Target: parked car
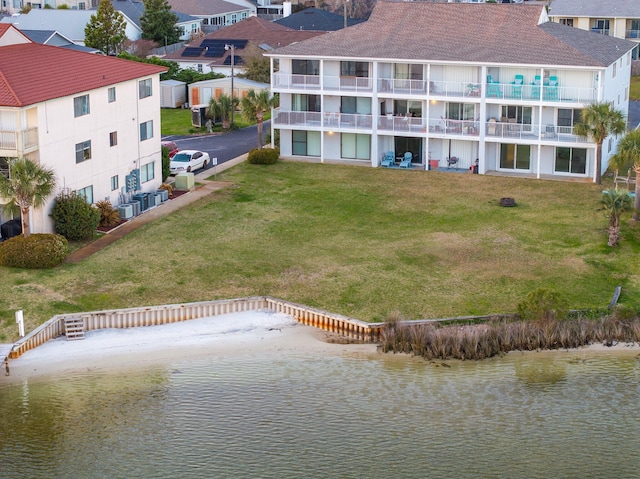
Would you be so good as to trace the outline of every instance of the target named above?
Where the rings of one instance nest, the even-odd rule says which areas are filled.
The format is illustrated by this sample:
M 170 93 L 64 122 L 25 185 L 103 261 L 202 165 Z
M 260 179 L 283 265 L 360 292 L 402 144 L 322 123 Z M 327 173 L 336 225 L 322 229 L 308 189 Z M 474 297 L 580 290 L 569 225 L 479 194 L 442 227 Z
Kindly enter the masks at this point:
M 184 172 L 191 172 L 200 168 L 204 168 L 209 164 L 210 160 L 208 153 L 195 150 L 183 150 L 174 155 L 170 162 L 170 171 L 173 175 Z
M 171 141 L 161 141 L 161 146 L 168 149 L 169 151 L 169 156 L 170 160 L 175 154 L 179 152 L 178 146 L 177 146 L 175 142 Z

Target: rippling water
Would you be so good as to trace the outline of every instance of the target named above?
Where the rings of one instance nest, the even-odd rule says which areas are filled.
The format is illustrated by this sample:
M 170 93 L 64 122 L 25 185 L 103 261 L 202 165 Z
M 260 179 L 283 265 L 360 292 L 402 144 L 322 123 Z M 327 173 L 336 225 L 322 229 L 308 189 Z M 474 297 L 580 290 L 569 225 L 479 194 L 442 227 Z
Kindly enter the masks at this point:
M 277 357 L 270 353 L 192 359 L 129 373 L 84 373 L 53 380 L 0 385 L 0 477 L 227 478 L 418 478 L 640 478 L 640 358 L 635 354 L 596 355 L 589 353 L 519 354 L 481 362 L 432 363 L 396 356 L 364 358 L 347 355 L 289 352 Z

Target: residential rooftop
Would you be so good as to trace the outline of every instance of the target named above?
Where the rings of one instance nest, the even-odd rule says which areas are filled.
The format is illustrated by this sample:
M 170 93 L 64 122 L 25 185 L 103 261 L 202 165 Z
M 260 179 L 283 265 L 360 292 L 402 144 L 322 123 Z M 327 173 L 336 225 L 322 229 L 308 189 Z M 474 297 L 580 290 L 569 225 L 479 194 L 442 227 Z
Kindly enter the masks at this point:
M 550 7 L 549 15 L 555 17 L 559 16 L 576 17 L 620 18 L 640 18 L 640 0 L 553 0 Z

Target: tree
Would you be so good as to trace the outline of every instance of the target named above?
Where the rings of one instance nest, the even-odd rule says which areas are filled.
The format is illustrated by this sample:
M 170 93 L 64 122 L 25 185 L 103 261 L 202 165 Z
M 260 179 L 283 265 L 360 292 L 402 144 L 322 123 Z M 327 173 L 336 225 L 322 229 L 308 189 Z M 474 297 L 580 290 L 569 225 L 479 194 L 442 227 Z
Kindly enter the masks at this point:
M 51 195 L 55 187 L 55 176 L 52 170 L 43 167 L 28 158 L 15 158 L 8 161 L 9 171 L 9 176 L 0 175 L 0 196 L 10 199 L 9 207 L 20 207 L 22 219 L 22 231 L 25 238 L 30 235 L 30 207 L 38 207 L 43 205 L 47 197 Z
M 211 99 L 206 112 L 208 117 L 215 121 L 216 117 L 219 117 L 222 123 L 223 129 L 229 129 L 231 126 L 230 121 L 231 111 L 237 107 L 239 103 L 239 99 L 235 97 L 232 99 L 227 95 L 221 94 L 218 99 L 212 98 Z
M 257 123 L 258 137 L 258 148 L 262 148 L 263 144 L 263 126 L 264 116 L 266 112 L 277 106 L 278 102 L 278 97 L 276 96 L 270 97 L 269 91 L 265 89 L 261 90 L 257 93 L 252 88 L 242 99 L 241 103 L 242 113 L 243 117 L 248 121 Z
M 600 201 L 601 209 L 605 211 L 605 215 L 609 218 L 609 233 L 608 246 L 612 247 L 617 246 L 620 234 L 620 220 L 623 213 L 630 210 L 632 206 L 632 202 L 631 197 L 628 192 L 616 189 L 611 189 L 604 192 Z
M 270 62 L 268 58 L 264 57 L 261 50 L 253 44 L 249 44 L 245 48 L 242 56 L 244 73 L 236 75 L 239 77 L 249 79 L 253 81 L 269 84 L 270 80 Z
M 178 42 L 181 34 L 180 30 L 175 26 L 178 21 L 178 16 L 171 11 L 171 6 L 167 0 L 144 0 L 144 12 L 140 17 L 140 23 L 142 30 L 142 38 L 146 40 L 151 40 L 160 45 L 166 45 L 173 44 Z
M 622 112 L 612 107 L 610 103 L 594 103 L 582 111 L 582 117 L 580 123 L 575 125 L 575 131 L 577 135 L 585 137 L 591 136 L 597 145 L 596 160 L 596 170 L 595 183 L 601 184 L 602 152 L 602 146 L 605 139 L 610 135 L 619 135 L 625 132 L 626 128 L 626 123 Z
M 618 146 L 618 153 L 611 158 L 610 163 L 611 167 L 616 168 L 621 171 L 625 171 L 630 168 L 634 169 L 636 177 L 635 182 L 635 197 L 633 218 L 634 222 L 639 220 L 640 206 L 640 130 L 636 129 L 627 133 L 621 140 Z
M 125 29 L 126 25 L 126 21 L 122 13 L 116 11 L 109 0 L 100 0 L 96 14 L 92 15 L 89 22 L 85 28 L 85 45 L 90 47 L 97 48 L 107 55 L 112 54 L 116 54 L 119 47 L 126 38 Z

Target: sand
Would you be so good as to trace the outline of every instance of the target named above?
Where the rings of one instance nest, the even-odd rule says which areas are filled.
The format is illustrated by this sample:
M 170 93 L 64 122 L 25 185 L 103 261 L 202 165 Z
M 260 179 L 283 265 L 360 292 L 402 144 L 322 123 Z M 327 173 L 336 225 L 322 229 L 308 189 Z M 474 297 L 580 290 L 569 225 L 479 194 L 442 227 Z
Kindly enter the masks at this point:
M 329 353 L 345 353 L 363 355 L 376 354 L 377 347 L 373 344 L 342 344 L 333 341 L 331 335 L 311 327 L 299 324 L 289 315 L 264 311 L 251 311 L 197 319 L 164 325 L 121 329 L 106 329 L 86 332 L 84 340 L 67 341 L 65 337 L 54 339 L 25 353 L 20 357 L 9 362 L 11 373 L 10 377 L 0 377 L 0 381 L 18 381 L 28 378 L 57 376 L 90 370 L 92 371 L 137 368 L 148 365 L 169 363 L 174 360 L 218 354 L 224 355 L 243 354 L 253 351 L 271 351 L 275 354 L 284 351 L 307 351 L 311 350 Z

